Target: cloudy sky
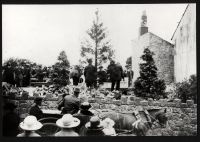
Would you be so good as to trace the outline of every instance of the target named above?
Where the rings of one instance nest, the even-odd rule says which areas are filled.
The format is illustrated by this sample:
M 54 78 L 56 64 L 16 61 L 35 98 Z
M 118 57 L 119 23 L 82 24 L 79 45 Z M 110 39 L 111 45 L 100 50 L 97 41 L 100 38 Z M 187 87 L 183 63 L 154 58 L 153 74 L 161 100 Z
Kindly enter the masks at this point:
M 2 51 L 3 57 L 3 61 L 11 57 L 16 57 L 25 58 L 43 65 L 50 65 L 54 64 L 60 51 L 65 50 L 71 65 L 77 64 L 80 57 L 80 44 L 87 35 L 86 32 L 91 26 L 95 16 L 94 12 L 98 7 L 101 18 L 100 18 L 109 33 L 108 37 L 111 41 L 113 47 L 116 51 L 116 59 L 124 66 L 126 59 L 132 54 L 131 40 L 136 39 L 138 36 L 142 11 L 145 9 L 148 17 L 147 24 L 149 28 L 149 31 L 161 37 L 170 42 L 174 31 L 187 5 L 188 4 L 128 4 L 118 5 L 114 5 L 2 5 L 2 23 L 3 47 Z

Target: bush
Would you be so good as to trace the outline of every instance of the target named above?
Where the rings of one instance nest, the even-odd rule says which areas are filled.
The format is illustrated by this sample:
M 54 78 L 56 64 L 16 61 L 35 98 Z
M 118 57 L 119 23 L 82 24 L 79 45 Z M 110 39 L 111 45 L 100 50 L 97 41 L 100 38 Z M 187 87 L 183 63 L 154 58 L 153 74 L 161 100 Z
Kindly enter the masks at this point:
M 177 97 L 181 99 L 183 103 L 184 102 L 185 104 L 186 100 L 187 100 L 191 99 L 194 100 L 194 103 L 197 103 L 197 80 L 196 75 L 191 75 L 189 79 L 187 81 L 186 79 L 182 82 L 176 83 L 176 89 L 175 91 L 177 95 Z

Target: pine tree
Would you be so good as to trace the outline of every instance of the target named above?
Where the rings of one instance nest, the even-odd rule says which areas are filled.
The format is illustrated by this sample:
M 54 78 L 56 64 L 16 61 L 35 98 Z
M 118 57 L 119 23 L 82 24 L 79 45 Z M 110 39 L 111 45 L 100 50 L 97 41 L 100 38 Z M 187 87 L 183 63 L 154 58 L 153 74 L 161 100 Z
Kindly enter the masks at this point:
M 140 64 L 140 75 L 135 82 L 134 85 L 135 86 L 134 91 L 135 95 L 141 97 L 145 98 L 149 98 L 149 97 L 154 99 L 158 99 L 162 97 L 165 97 L 165 92 L 166 86 L 164 80 L 162 80 L 158 79 L 157 74 L 157 68 L 154 61 L 153 57 L 154 53 L 152 52 L 147 48 L 144 49 L 144 53 L 141 57 L 141 58 L 144 62 Z
M 80 62 L 86 64 L 88 59 L 92 58 L 94 59 L 96 70 L 97 68 L 97 67 L 105 63 L 108 63 L 106 62 L 114 57 L 114 50 L 112 50 L 110 42 L 107 38 L 107 35 L 106 28 L 104 28 L 103 24 L 104 23 L 99 20 L 99 14 L 98 9 L 95 13 L 95 20 L 93 20 L 93 22 L 92 27 L 87 30 L 87 34 L 89 37 L 83 42 L 81 42 L 81 57 L 82 57 Z
M 57 62 L 53 65 L 53 69 L 51 77 L 51 82 L 57 86 L 60 87 L 64 86 L 69 84 L 69 70 L 70 64 L 67 58 L 67 56 L 65 52 L 66 51 L 61 51 L 58 57 L 58 62 Z

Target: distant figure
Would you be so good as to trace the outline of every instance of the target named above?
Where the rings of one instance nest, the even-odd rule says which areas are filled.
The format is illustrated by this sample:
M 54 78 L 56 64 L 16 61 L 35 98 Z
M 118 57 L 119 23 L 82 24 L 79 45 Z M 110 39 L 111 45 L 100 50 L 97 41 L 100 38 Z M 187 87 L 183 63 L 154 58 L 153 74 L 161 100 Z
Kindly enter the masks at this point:
M 8 63 L 4 69 L 3 72 L 3 82 L 6 82 L 12 85 L 15 85 L 14 74 L 14 70 L 12 68 L 10 63 Z
M 80 71 L 78 70 L 78 66 L 76 65 L 72 71 L 70 73 L 70 78 L 74 79 L 73 80 L 73 85 L 77 86 L 79 82 L 81 75 Z
M 21 66 L 17 66 L 15 72 L 15 78 L 16 86 L 18 87 L 22 87 L 23 85 L 23 74 L 22 67 Z
M 13 111 L 15 110 L 17 106 L 12 103 L 9 102 L 4 105 L 3 116 L 3 136 L 5 136 L 16 137 L 19 132 L 19 131 L 18 127 L 20 122 L 20 117 Z
M 103 127 L 100 120 L 98 116 L 95 116 L 91 117 L 89 122 L 85 124 L 86 130 L 85 135 L 88 136 L 105 136 L 104 132 L 102 131 L 103 129 Z
M 35 116 L 38 120 L 42 118 L 43 118 L 43 113 L 41 109 L 38 107 L 41 106 L 42 102 L 42 98 L 40 97 L 36 97 L 34 101 L 34 104 L 31 108 L 29 112 L 29 114 Z
M 65 96 L 64 101 L 64 108 L 62 110 L 62 114 L 74 114 L 78 112 L 79 111 L 80 103 L 80 99 L 78 98 L 80 91 L 80 90 L 77 86 L 74 90 L 74 94 L 72 94 Z
M 107 75 L 105 71 L 101 69 L 103 69 L 103 66 L 100 66 L 99 68 L 98 75 L 99 81 L 99 85 L 103 85 L 103 84 L 107 79 Z
M 75 117 L 79 119 L 80 121 L 80 125 L 75 129 L 76 131 L 77 132 L 81 135 L 83 136 L 84 135 L 85 125 L 90 119 L 94 114 L 90 111 L 88 110 L 92 107 L 91 106 L 88 102 L 83 102 L 80 107 L 80 112 L 76 114 L 72 115 Z
M 78 126 L 80 124 L 80 120 L 79 119 L 74 117 L 70 114 L 64 114 L 62 118 L 57 120 L 56 123 L 57 126 L 61 128 L 61 131 L 58 132 L 54 135 L 56 136 L 60 136 L 62 137 L 67 136 L 65 137 L 70 136 L 70 137 L 73 136 L 79 136 L 78 133 L 76 133 L 73 129 L 73 128 Z
M 85 78 L 86 86 L 91 89 L 92 88 L 93 88 L 96 82 L 96 76 L 97 78 L 96 69 L 92 64 L 92 59 L 89 59 L 88 62 L 89 63 L 88 66 L 85 67 L 84 74 Z
M 41 136 L 34 131 L 41 129 L 43 125 L 41 125 L 43 124 L 39 122 L 35 116 L 30 115 L 26 117 L 23 122 L 19 123 L 21 124 L 19 125 L 22 130 L 24 130 L 24 132 L 20 134 L 17 135 L 17 137 L 39 137 Z
M 132 82 L 134 74 L 133 70 L 130 68 L 132 67 L 126 66 L 127 68 L 127 72 L 128 82 L 128 86 L 129 88 L 132 84 Z
M 110 76 L 111 84 L 112 82 L 111 87 L 111 91 L 113 91 L 115 86 L 116 83 L 116 90 L 119 90 L 120 88 L 120 82 L 122 78 L 124 78 L 123 74 L 123 70 L 121 65 L 119 64 L 115 64 L 115 61 L 112 60 L 110 63 L 110 65 L 108 67 L 107 71 Z
M 23 86 L 26 87 L 30 85 L 31 72 L 30 67 L 27 63 L 24 69 L 23 83 Z

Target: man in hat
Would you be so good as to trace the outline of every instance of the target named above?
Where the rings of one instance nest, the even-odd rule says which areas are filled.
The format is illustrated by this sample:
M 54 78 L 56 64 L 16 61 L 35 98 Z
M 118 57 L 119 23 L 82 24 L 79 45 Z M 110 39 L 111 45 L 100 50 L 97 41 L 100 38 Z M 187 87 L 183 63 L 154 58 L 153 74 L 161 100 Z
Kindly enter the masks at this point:
M 103 136 L 105 135 L 103 131 L 103 127 L 102 123 L 99 118 L 98 116 L 95 116 L 91 117 L 89 122 L 88 123 L 87 122 L 85 126 L 86 128 L 85 135 L 88 136 Z
M 92 64 L 92 59 L 89 59 L 88 62 L 88 66 L 85 67 L 84 74 L 85 78 L 86 86 L 91 89 L 92 88 L 94 87 L 96 80 L 97 75 L 96 70 L 96 69 Z
M 66 113 L 70 114 L 74 114 L 78 112 L 79 111 L 80 101 L 78 97 L 80 92 L 80 88 L 76 87 L 75 89 L 74 87 L 74 93 L 70 95 L 65 96 L 64 101 L 64 108 L 62 110 L 62 114 L 68 114 Z
M 110 64 L 108 67 L 107 71 L 110 76 L 111 84 L 112 82 L 111 87 L 111 91 L 113 91 L 115 86 L 116 83 L 116 90 L 119 90 L 120 88 L 120 82 L 122 78 L 124 78 L 123 74 L 123 70 L 121 65 L 119 64 L 115 64 L 115 62 L 116 61 L 112 60 L 111 59 Z
M 29 114 L 35 116 L 38 120 L 42 118 L 43 117 L 43 113 L 41 109 L 39 107 L 41 106 L 42 102 L 42 98 L 40 97 L 36 97 L 34 101 L 34 104 L 31 108 L 29 112 Z
M 72 115 L 75 117 L 79 119 L 80 121 L 80 125 L 77 127 L 76 127 L 75 131 L 79 133 L 81 135 L 83 135 L 83 133 L 82 133 L 84 128 L 82 128 L 86 126 L 85 125 L 90 119 L 94 114 L 90 111 L 88 110 L 92 107 L 91 106 L 89 102 L 83 102 L 80 106 L 80 111 L 79 113 Z
M 103 85 L 103 84 L 107 79 L 107 75 L 105 71 L 103 70 L 103 66 L 100 66 L 99 68 L 98 75 L 99 81 L 99 85 Z
M 3 136 L 9 136 L 13 137 L 18 136 L 16 135 L 20 132 L 19 131 L 18 127 L 20 122 L 20 117 L 13 111 L 15 110 L 17 106 L 15 104 L 8 102 L 4 105 L 3 118 Z

